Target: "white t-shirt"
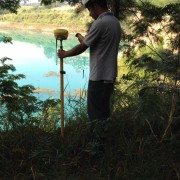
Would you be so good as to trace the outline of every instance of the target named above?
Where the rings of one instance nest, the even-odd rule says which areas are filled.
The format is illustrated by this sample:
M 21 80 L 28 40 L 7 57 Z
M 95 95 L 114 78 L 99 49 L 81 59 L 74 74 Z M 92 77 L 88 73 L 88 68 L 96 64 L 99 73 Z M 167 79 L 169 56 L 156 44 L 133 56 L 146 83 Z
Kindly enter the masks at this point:
M 120 24 L 117 18 L 110 12 L 105 12 L 100 15 L 92 25 L 90 29 L 88 34 L 85 37 L 83 42 L 89 47 L 90 47 L 90 77 L 89 79 L 93 81 L 106 80 L 113 80 L 116 78 L 117 74 L 117 57 L 120 39 L 121 35 L 121 31 Z

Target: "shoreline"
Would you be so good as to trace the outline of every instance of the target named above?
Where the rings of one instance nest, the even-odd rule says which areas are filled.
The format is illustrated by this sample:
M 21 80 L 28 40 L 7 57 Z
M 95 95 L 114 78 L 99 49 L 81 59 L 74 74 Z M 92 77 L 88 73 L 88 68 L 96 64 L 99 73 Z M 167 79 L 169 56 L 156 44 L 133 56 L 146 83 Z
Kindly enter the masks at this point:
M 19 30 L 38 31 L 36 32 L 40 31 L 39 32 L 51 33 L 56 29 L 64 29 L 69 30 L 67 31 L 71 34 L 76 34 L 78 32 L 82 32 L 82 34 L 86 33 L 86 31 L 82 28 L 78 28 L 77 26 L 76 30 L 73 26 L 72 28 L 70 27 L 60 27 L 60 25 L 50 24 L 31 24 L 33 23 L 29 24 L 17 23 L 7 22 L 0 22 L 0 28 L 11 28 Z

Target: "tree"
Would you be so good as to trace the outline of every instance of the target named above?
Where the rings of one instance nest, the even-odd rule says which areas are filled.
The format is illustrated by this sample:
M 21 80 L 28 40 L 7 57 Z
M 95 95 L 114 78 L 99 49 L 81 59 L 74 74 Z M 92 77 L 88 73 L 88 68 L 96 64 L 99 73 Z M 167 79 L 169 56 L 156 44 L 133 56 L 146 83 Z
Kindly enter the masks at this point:
M 124 91 L 130 91 L 138 94 L 137 100 L 138 106 L 135 116 L 140 122 L 147 123 L 156 138 L 158 133 L 159 137 L 162 140 L 170 134 L 172 128 L 180 119 L 180 115 L 178 112 L 180 109 L 180 60 L 179 49 L 180 51 L 179 17 L 180 3 L 173 4 L 169 4 L 164 7 L 155 6 L 150 3 L 143 2 L 138 4 L 133 8 L 129 9 L 129 12 L 133 14 L 129 16 L 131 20 L 128 24 L 130 28 L 125 30 L 123 35 L 124 45 L 122 50 L 125 54 L 126 58 L 126 62 L 131 70 L 127 74 L 123 76 L 123 79 L 128 81 L 131 85 Z M 157 128 L 160 124 L 165 126 Z M 155 128 L 158 131 L 154 131 Z
M 0 122 L 2 127 L 7 130 L 16 127 L 20 125 L 24 125 L 26 123 L 32 118 L 33 118 L 34 114 L 37 110 L 38 109 L 36 105 L 37 101 L 36 97 L 33 94 L 34 87 L 30 85 L 20 86 L 17 84 L 17 80 L 21 79 L 25 77 L 23 74 L 16 74 L 16 75 L 10 72 L 14 72 L 16 70 L 14 66 L 10 64 L 6 64 L 7 59 L 8 60 L 12 60 L 9 58 L 5 57 L 0 59 L 1 66 L 0 67 L 0 104 L 1 108 L 0 113 L 1 120 Z
M 17 13 L 17 10 L 20 6 L 20 0 L 1 0 L 0 3 L 0 9 L 5 10 L 7 10 L 13 13 Z

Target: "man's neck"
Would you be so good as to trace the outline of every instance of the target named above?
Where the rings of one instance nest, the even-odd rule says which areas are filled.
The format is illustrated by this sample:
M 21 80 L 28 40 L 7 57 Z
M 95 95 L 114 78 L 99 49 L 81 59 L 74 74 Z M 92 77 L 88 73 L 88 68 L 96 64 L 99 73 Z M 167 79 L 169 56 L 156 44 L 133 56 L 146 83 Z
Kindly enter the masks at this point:
M 108 9 L 104 9 L 100 8 L 100 10 L 99 8 L 97 12 L 99 17 L 101 14 L 109 11 Z

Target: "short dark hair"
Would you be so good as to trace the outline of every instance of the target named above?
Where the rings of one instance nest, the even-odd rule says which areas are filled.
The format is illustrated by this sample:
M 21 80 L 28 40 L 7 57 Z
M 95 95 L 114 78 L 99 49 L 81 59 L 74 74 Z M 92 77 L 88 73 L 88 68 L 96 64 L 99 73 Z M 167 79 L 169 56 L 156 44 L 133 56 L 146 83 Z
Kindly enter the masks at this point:
M 107 1 L 105 0 L 90 0 L 85 4 L 86 8 L 88 8 L 94 6 L 94 4 L 96 4 L 103 8 L 108 8 L 107 5 Z

